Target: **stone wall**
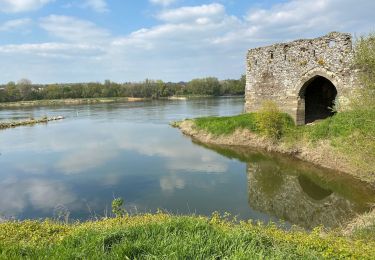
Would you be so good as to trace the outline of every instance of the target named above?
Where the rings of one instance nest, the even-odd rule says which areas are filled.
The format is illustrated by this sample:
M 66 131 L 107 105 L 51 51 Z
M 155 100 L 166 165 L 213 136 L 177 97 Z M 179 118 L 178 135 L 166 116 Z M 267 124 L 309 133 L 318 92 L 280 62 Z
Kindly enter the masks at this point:
M 305 90 L 310 81 L 319 76 L 326 78 L 334 85 L 337 91 L 336 101 L 343 105 L 347 102 L 348 97 L 353 88 L 355 80 L 355 74 L 352 63 L 353 59 L 353 55 L 352 38 L 350 34 L 333 32 L 325 36 L 316 39 L 298 40 L 292 42 L 276 44 L 266 47 L 250 49 L 247 56 L 246 91 L 246 101 L 245 110 L 248 112 L 257 111 L 265 100 L 271 100 L 277 103 L 281 110 L 288 113 L 293 117 L 297 124 L 305 124 Z

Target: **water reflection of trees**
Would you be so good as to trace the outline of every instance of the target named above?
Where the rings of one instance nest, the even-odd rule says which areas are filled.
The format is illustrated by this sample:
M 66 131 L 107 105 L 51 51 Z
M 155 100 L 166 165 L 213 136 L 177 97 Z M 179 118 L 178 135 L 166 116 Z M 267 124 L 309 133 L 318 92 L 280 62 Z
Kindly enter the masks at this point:
M 229 158 L 234 158 L 247 163 L 248 194 L 248 201 L 251 208 L 289 222 L 309 229 L 321 225 L 328 227 L 336 227 L 348 221 L 359 213 L 369 210 L 370 206 L 375 200 L 375 190 L 361 182 L 349 176 L 333 171 L 320 168 L 310 164 L 289 157 L 252 150 L 241 147 L 228 147 L 212 145 L 202 145 L 221 154 Z

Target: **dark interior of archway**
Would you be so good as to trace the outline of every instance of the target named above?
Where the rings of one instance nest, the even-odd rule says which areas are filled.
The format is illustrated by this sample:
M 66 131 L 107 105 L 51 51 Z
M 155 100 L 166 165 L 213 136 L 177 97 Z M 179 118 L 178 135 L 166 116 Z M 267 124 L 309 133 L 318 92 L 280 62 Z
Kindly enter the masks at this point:
M 298 178 L 299 183 L 303 191 L 311 198 L 318 201 L 323 199 L 329 196 L 333 193 L 331 190 L 321 187 L 317 184 L 312 181 L 311 179 L 306 176 L 302 175 L 301 174 Z
M 320 76 L 318 76 L 308 83 L 305 89 L 305 123 L 310 123 L 314 121 L 319 119 L 323 119 L 333 115 L 334 113 L 332 110 L 337 93 L 336 89 L 332 82 L 325 78 Z

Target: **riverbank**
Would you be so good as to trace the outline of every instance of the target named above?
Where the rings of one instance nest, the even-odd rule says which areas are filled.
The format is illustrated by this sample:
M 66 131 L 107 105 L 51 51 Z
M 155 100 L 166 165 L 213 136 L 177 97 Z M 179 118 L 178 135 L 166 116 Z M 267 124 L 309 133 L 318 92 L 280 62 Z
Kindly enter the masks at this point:
M 258 126 L 256 113 L 246 114 L 230 117 L 212 117 L 193 119 L 175 123 L 174 126 L 180 128 L 183 133 L 203 143 L 221 145 L 245 146 L 249 147 L 260 148 L 270 152 L 276 152 L 290 155 L 302 160 L 327 168 L 335 170 L 352 175 L 375 186 L 375 126 L 372 111 L 367 111 L 353 112 L 349 111 L 338 114 L 331 118 L 309 125 L 299 127 L 290 125 L 283 129 L 283 134 L 279 139 L 269 138 L 261 132 Z
M 16 108 L 23 107 L 44 106 L 52 106 L 69 105 L 92 104 L 103 103 L 126 102 L 133 102 L 146 100 L 148 99 L 142 98 L 86 98 L 82 99 L 62 99 L 44 100 L 22 101 L 14 102 L 10 102 L 0 103 L 0 108 Z
M 296 229 L 288 231 L 283 230 L 271 225 L 254 224 L 250 222 L 243 222 L 237 223 L 221 218 L 216 214 L 209 218 L 197 216 L 175 216 L 161 213 L 105 219 L 97 221 L 68 224 L 64 224 L 51 221 L 33 221 L 9 222 L 0 224 L 0 257 L 4 259 L 24 258 L 37 259 L 41 258 L 56 259 L 70 259 L 74 258 L 95 259 L 143 259 L 147 258 L 188 259 L 266 259 L 339 259 L 343 258 L 362 259 L 370 259 L 375 257 L 375 241 L 373 236 L 366 237 L 364 241 L 363 237 L 345 236 L 338 232 L 327 232 L 317 229 L 310 233 Z
M 39 124 L 43 123 L 47 123 L 51 121 L 55 121 L 62 120 L 65 118 L 62 116 L 56 116 L 58 117 L 54 117 L 48 118 L 49 117 L 44 117 L 40 119 L 32 119 L 20 121 L 8 122 L 0 122 L 0 129 L 14 128 L 17 127 L 22 126 Z
M 27 107 L 48 106 L 74 105 L 91 104 L 105 103 L 128 102 L 133 102 L 148 101 L 153 100 L 156 98 L 122 97 L 116 97 L 114 98 L 89 98 L 67 99 L 63 99 L 41 100 L 23 101 L 13 102 L 0 102 L 0 108 L 14 108 Z M 190 99 L 213 98 L 217 98 L 217 97 L 205 95 L 179 95 L 181 96 L 160 97 L 156 99 L 163 100 L 186 100 Z M 219 96 L 223 98 L 228 97 L 236 97 L 240 98 L 244 96 Z

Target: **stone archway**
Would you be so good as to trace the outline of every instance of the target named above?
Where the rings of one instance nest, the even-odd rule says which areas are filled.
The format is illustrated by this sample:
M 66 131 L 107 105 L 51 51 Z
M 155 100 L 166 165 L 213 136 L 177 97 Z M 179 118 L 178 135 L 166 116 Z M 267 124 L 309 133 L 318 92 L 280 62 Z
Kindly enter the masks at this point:
M 334 83 L 326 77 L 320 75 L 316 75 L 305 81 L 305 82 L 300 89 L 298 96 L 297 123 L 299 125 L 310 123 L 320 119 L 324 119 L 333 115 L 334 113 L 332 109 L 334 105 L 334 102 L 338 94 L 337 89 Z

